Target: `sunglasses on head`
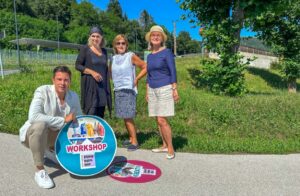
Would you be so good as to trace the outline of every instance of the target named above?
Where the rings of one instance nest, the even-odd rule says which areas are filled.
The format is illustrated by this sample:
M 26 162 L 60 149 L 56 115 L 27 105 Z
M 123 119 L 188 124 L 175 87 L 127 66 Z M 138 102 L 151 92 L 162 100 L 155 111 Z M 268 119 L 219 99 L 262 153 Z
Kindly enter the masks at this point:
M 126 45 L 126 43 L 124 42 L 117 42 L 116 45 Z

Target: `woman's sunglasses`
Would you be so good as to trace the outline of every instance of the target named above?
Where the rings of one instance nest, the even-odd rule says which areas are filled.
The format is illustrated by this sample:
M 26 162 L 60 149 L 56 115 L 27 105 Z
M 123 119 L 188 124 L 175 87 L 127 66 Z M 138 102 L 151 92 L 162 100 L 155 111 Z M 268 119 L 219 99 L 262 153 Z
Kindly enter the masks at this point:
M 126 45 L 126 43 L 124 42 L 117 42 L 116 45 Z

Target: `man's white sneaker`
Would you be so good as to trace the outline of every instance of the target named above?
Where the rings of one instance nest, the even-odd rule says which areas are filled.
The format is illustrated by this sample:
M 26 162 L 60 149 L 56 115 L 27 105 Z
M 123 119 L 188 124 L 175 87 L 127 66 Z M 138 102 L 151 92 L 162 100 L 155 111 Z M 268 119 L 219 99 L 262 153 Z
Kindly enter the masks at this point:
M 35 180 L 38 185 L 42 188 L 49 189 L 55 186 L 54 185 L 54 184 L 52 180 L 49 176 L 47 172 L 43 169 L 44 170 L 41 170 L 37 172 L 35 172 Z
M 46 157 L 54 163 L 58 165 L 59 165 L 59 163 L 54 152 L 49 151 L 51 150 L 46 149 L 44 155 Z

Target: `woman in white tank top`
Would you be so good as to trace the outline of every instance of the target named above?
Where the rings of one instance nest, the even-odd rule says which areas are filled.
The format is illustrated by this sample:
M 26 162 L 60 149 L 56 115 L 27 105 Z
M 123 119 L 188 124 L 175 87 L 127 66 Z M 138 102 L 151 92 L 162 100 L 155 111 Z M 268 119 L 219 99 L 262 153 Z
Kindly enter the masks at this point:
M 146 63 L 143 61 L 136 55 L 132 52 L 128 52 L 128 41 L 125 35 L 120 34 L 115 37 L 113 41 L 113 47 L 115 55 L 112 57 L 112 61 L 110 69 L 111 71 L 114 88 L 115 106 L 115 113 L 116 117 L 124 119 L 125 126 L 128 132 L 129 136 L 128 140 L 123 141 L 123 146 L 127 147 L 128 151 L 133 151 L 138 149 L 139 147 L 136 134 L 136 130 L 133 118 L 135 117 L 136 113 L 136 104 L 137 86 L 138 82 L 147 72 Z M 141 70 L 136 77 L 136 66 L 138 66 Z

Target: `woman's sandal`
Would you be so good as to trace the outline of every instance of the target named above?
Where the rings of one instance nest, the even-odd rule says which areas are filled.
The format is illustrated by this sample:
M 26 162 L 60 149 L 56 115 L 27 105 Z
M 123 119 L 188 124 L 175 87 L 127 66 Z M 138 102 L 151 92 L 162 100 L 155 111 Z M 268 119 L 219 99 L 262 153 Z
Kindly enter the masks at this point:
M 156 148 L 151 150 L 153 151 L 151 152 L 157 153 L 168 152 L 168 148 Z
M 175 153 L 173 154 L 168 154 L 167 152 L 166 159 L 170 160 L 175 158 Z
M 131 146 L 131 144 L 130 140 L 124 140 L 122 143 L 123 147 L 128 147 L 130 144 Z

